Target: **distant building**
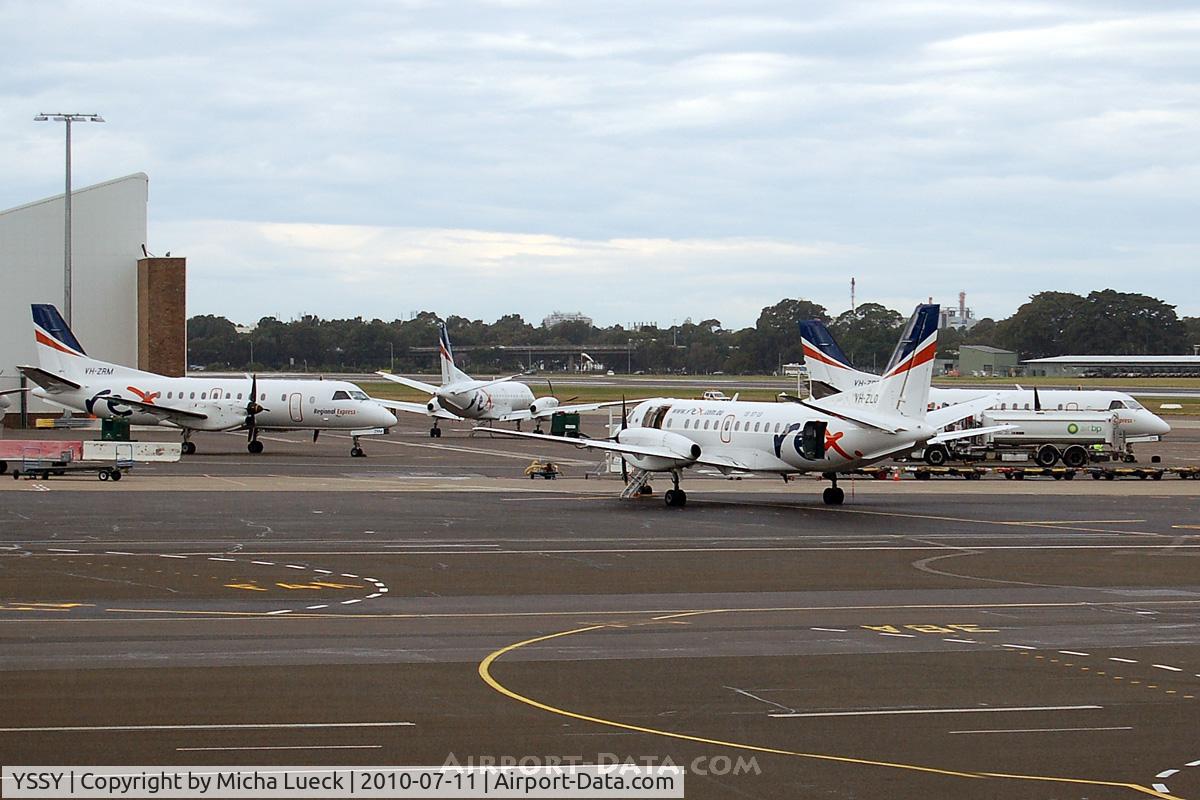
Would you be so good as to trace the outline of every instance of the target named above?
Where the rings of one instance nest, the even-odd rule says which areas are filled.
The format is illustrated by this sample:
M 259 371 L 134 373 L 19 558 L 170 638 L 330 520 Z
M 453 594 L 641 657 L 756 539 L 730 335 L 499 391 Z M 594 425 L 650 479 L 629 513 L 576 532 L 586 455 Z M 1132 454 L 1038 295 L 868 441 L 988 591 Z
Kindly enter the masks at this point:
M 972 309 L 966 306 L 966 292 L 960 292 L 958 308 L 943 305 L 940 312 L 939 329 L 953 328 L 963 331 L 969 330 L 978 322 Z
M 542 326 L 548 329 L 565 322 L 580 322 L 589 326 L 593 326 L 593 319 L 580 312 L 567 312 L 555 311 L 543 319 Z
M 1018 354 L 1012 351 L 985 345 L 962 345 L 959 349 L 959 373 L 965 376 L 1013 376 L 1018 368 Z
M 1162 376 L 1200 376 L 1200 355 L 1066 355 L 1055 357 L 1033 359 L 1023 362 L 1027 374 L 1033 376 L 1123 377 Z

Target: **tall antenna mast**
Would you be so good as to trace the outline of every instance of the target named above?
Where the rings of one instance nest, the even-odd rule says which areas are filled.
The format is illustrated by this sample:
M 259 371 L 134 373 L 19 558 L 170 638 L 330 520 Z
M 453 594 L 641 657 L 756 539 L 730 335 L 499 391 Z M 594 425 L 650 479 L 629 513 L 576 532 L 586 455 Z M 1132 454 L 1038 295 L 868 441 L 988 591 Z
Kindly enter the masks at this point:
M 853 312 L 856 308 L 856 300 L 855 296 L 856 282 L 854 276 L 850 280 L 850 308 Z

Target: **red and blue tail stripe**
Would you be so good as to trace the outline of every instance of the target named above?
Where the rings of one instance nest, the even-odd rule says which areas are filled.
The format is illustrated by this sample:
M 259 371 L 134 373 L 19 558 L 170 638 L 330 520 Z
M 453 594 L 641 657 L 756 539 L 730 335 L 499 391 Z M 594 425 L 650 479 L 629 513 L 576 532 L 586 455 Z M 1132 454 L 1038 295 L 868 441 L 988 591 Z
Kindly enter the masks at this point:
M 937 346 L 936 339 L 940 315 L 940 308 L 938 304 L 921 304 L 907 325 L 883 375 L 885 378 L 897 375 L 929 362 L 935 358 Z
M 85 356 L 85 351 L 56 307 L 51 304 L 32 304 L 31 308 L 35 329 L 35 338 L 38 343 L 70 355 Z
M 453 363 L 454 359 L 452 353 L 447 327 L 445 323 L 440 323 L 440 335 L 439 346 L 441 357 Z
M 803 354 L 805 359 L 811 359 L 835 367 L 850 369 L 852 366 L 849 359 L 836 342 L 824 324 L 818 320 L 801 320 L 799 324 L 803 345 Z

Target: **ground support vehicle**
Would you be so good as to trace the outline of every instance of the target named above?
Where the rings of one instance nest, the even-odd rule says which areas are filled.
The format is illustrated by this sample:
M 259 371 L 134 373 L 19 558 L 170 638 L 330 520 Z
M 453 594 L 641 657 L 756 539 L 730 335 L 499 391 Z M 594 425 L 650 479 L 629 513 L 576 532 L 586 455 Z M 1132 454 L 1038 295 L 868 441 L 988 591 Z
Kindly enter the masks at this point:
M 1113 460 L 1134 461 L 1117 414 L 1108 412 L 1074 411 L 1005 411 L 989 410 L 980 415 L 965 428 L 978 427 L 984 428 L 1008 425 L 1012 428 L 931 446 L 918 453 L 929 466 L 941 467 L 951 461 L 994 461 L 1015 463 L 1031 461 L 1039 467 L 1052 467 L 1061 462 L 1065 468 L 1080 469 L 1095 461 Z

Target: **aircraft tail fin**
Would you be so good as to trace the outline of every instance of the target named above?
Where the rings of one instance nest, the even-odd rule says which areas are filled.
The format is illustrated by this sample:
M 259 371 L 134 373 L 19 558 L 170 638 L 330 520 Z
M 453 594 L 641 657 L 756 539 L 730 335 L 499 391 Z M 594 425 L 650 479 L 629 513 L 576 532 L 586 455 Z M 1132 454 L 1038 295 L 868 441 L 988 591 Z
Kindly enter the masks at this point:
M 39 367 L 47 373 L 64 377 L 77 384 L 85 383 L 87 375 L 106 376 L 141 375 L 147 374 L 134 369 L 101 361 L 88 357 L 81 344 L 55 306 L 51 304 L 31 304 L 31 310 Z
M 823 399 L 820 403 L 824 408 L 865 411 L 875 420 L 905 418 L 911 420 L 924 420 L 927 407 L 937 344 L 939 309 L 938 304 L 922 304 L 917 307 L 905 326 L 891 358 L 882 376 L 877 378 L 863 373 L 856 373 L 865 377 L 847 385 L 844 377 L 839 379 L 847 388 L 837 395 Z M 814 358 L 814 363 L 825 364 L 822 360 Z M 806 343 L 805 355 L 808 362 L 808 348 Z
M 440 329 L 439 338 L 439 353 L 442 383 L 443 386 L 462 381 L 470 380 L 469 376 L 456 367 L 446 324 L 442 322 L 438 324 Z
M 839 392 L 852 391 L 859 387 L 866 386 L 878 380 L 878 376 L 856 370 L 838 344 L 824 323 L 819 320 L 802 320 L 799 324 L 805 363 L 810 379 L 814 383 L 813 394 L 823 396 Z M 822 391 L 818 392 L 816 385 L 820 385 Z

